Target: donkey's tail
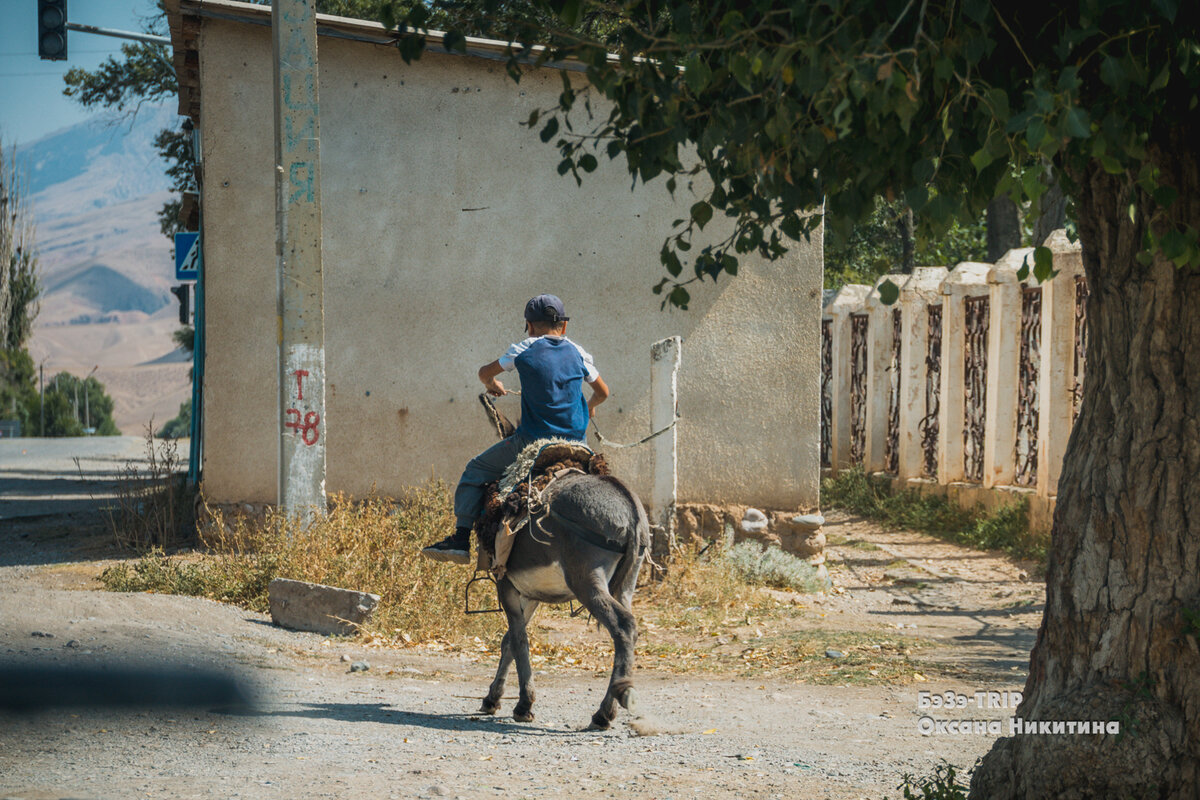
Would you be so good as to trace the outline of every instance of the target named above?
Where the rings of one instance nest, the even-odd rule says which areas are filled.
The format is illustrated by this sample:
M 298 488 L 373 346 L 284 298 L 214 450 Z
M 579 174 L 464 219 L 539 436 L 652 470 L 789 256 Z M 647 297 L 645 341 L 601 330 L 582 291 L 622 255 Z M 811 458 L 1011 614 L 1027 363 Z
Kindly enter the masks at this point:
M 602 475 L 601 479 L 617 487 L 628 500 L 635 513 L 635 524 L 633 530 L 627 532 L 624 552 L 609 583 L 610 594 L 624 602 L 630 602 L 642 560 L 648 551 L 650 544 L 650 534 L 649 523 L 643 505 L 637 497 L 622 481 L 611 475 Z

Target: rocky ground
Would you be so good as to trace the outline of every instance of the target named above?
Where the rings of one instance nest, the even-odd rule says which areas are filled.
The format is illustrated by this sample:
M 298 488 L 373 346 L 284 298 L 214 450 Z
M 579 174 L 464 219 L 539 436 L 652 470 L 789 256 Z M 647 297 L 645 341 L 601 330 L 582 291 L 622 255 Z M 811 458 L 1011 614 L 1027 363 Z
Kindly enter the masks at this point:
M 887 532 L 858 520 L 831 514 L 827 529 L 833 592 L 796 598 L 771 623 L 791 633 L 810 632 L 869 651 L 873 643 L 910 643 L 912 655 L 885 676 L 847 667 L 841 680 L 837 657 L 822 658 L 820 686 L 804 671 L 758 668 L 749 656 L 739 668 L 697 667 L 672 659 L 697 650 L 753 652 L 773 631 L 740 630 L 681 644 L 678 633 L 643 628 L 637 677 L 641 718 L 624 713 L 608 733 L 582 731 L 604 690 L 607 675 L 592 665 L 542 664 L 534 724 L 514 723 L 509 698 L 497 718 L 473 715 L 494 669 L 491 653 L 427 648 L 388 649 L 278 629 L 263 615 L 197 598 L 103 592 L 95 576 L 114 557 L 98 520 L 77 503 L 58 506 L 52 497 L 104 492 L 103 477 L 92 475 L 84 492 L 50 462 L 22 462 L 10 442 L 0 442 L 0 464 L 8 476 L 25 464 L 20 484 L 0 483 L 0 665 L 26 667 L 28 680 L 43 687 L 59 679 L 58 666 L 113 672 L 117 665 L 140 664 L 169 676 L 194 668 L 233 676 L 253 699 L 249 706 L 213 705 L 149 708 L 76 707 L 21 714 L 0 712 L 0 797 L 43 798 L 340 797 L 630 797 L 895 798 L 902 773 L 926 774 L 942 759 L 967 768 L 990 747 L 995 735 L 921 735 L 919 719 L 1007 719 L 1011 710 L 976 708 L 974 691 L 1020 690 L 1044 594 L 1023 565 L 911 533 Z M 951 690 L 973 700 L 954 712 L 918 708 L 918 692 Z M 595 636 L 579 622 L 547 617 L 548 633 L 560 638 Z M 30 507 L 39 480 L 54 480 L 41 507 Z M 370 664 L 367 671 L 350 671 L 358 660 Z M 9 683 L 9 698 L 23 690 Z

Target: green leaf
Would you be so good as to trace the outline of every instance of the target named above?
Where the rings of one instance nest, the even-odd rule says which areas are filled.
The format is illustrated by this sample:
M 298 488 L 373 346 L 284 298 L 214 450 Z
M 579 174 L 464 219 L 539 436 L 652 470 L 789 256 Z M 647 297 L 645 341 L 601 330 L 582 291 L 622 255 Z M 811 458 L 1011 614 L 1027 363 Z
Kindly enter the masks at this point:
M 1034 250 L 1034 275 L 1039 283 L 1043 283 L 1056 275 L 1058 273 L 1053 268 L 1053 255 L 1049 248 L 1041 246 Z
M 986 147 L 977 151 L 970 157 L 970 161 L 976 170 L 977 174 L 982 172 L 985 168 L 997 159 L 989 153 Z
M 1022 266 L 1017 271 L 1016 276 L 1019 281 L 1024 282 L 1028 277 L 1030 273 L 1030 266 L 1028 256 L 1026 255 L 1023 260 Z
M 1165 209 L 1171 207 L 1177 198 L 1179 192 L 1173 187 L 1164 185 L 1156 188 L 1153 192 L 1153 197 L 1157 205 Z
M 557 166 L 557 173 L 561 176 L 566 174 L 572 168 L 573 164 L 572 160 L 569 158 L 563 158 Z
M 705 201 L 699 201 L 691 207 L 690 213 L 691 217 L 702 230 L 711 219 L 713 214 L 713 208 Z
M 880 301 L 885 305 L 889 306 L 895 303 L 899 297 L 899 287 L 890 278 L 885 280 L 879 285 L 878 290 Z
M 585 172 L 591 173 L 597 168 L 598 164 L 597 159 L 590 152 L 580 158 L 579 165 Z
M 443 46 L 446 51 L 457 51 L 462 53 L 466 53 L 466 38 L 461 32 L 453 31 L 448 31 L 445 35 L 443 41 Z
M 540 111 L 538 109 L 534 109 L 531 113 L 526 124 L 527 127 L 532 128 L 537 124 L 540 115 Z
M 560 19 L 568 26 L 572 27 L 578 24 L 581 7 L 581 0 L 565 0 L 562 7 L 559 12 Z
M 721 263 L 725 272 L 732 276 L 736 276 L 738 271 L 738 261 L 736 257 L 728 254 L 723 254 L 721 257 Z
M 1082 108 L 1077 106 L 1073 106 L 1066 112 L 1064 124 L 1065 130 L 1067 134 L 1074 138 L 1088 138 L 1091 134 L 1089 114 Z
M 559 125 L 557 117 L 551 117 L 546 123 L 540 134 L 540 138 L 542 142 L 548 142 L 555 136 L 559 129 Z
M 708 86 L 712 76 L 712 71 L 706 63 L 694 54 L 685 64 L 684 81 L 693 94 L 699 94 Z
M 1045 122 L 1042 118 L 1034 118 L 1026 129 L 1026 140 L 1029 148 L 1033 151 L 1037 151 L 1045 140 L 1047 136 L 1047 130 Z
M 1116 158 L 1110 155 L 1100 155 L 1099 158 L 1102 166 L 1107 173 L 1117 175 L 1124 173 L 1124 168 Z
M 738 53 L 731 58 L 730 67 L 731 72 L 739 84 L 744 88 L 749 90 L 751 85 L 751 66 L 749 60 L 744 56 Z
M 608 143 L 606 150 L 608 156 L 610 159 L 614 159 L 620 154 L 624 148 L 623 143 L 619 140 L 613 140 Z

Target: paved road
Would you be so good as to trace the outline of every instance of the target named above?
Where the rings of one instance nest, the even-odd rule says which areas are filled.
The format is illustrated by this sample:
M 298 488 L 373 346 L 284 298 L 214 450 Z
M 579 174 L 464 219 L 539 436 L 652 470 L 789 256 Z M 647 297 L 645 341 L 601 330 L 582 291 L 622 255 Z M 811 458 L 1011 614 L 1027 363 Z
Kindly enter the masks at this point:
M 131 463 L 144 470 L 146 463 L 146 442 L 141 437 L 114 437 L 42 438 L 0 438 L 0 520 L 92 512 L 114 495 L 116 477 L 122 468 Z M 178 440 L 178 457 L 182 468 L 186 469 L 189 440 Z

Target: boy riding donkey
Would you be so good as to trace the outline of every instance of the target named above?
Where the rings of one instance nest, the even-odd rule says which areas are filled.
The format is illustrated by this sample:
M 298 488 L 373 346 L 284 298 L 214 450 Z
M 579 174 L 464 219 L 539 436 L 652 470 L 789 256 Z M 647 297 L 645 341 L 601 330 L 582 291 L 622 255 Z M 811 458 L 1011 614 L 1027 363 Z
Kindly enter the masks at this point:
M 454 507 L 457 529 L 452 535 L 422 550 L 423 554 L 435 560 L 470 564 L 470 536 L 472 527 L 482 512 L 485 501 L 485 487 L 498 479 L 526 446 L 540 439 L 555 438 L 584 442 L 589 420 L 595 408 L 609 396 L 608 388 L 596 369 L 589 354 L 565 336 L 568 319 L 561 300 L 553 295 L 543 294 L 529 300 L 524 311 L 526 339 L 511 346 L 503 356 L 479 369 L 478 376 L 489 394 L 497 397 L 508 393 L 497 377 L 503 372 L 516 369 L 521 380 L 521 420 L 515 432 L 470 461 L 461 477 L 455 493 Z M 582 390 L 583 381 L 592 387 L 591 397 L 585 400 Z

